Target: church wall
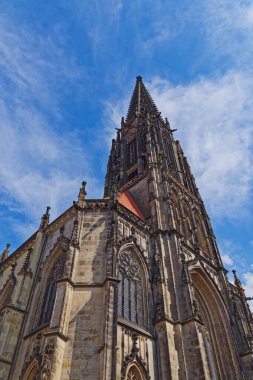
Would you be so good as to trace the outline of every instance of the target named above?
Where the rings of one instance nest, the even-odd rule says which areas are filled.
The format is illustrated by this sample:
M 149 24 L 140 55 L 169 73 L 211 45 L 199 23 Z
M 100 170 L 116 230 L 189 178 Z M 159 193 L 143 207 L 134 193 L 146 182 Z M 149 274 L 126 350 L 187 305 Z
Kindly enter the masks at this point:
M 69 340 L 66 344 L 63 360 L 61 379 L 65 379 L 78 380 L 82 378 L 93 380 L 100 379 L 101 373 L 101 367 L 100 350 L 103 344 L 103 335 L 105 318 L 104 291 L 102 287 L 96 287 L 90 288 L 88 287 L 84 289 L 76 289 L 73 294 L 69 324 L 67 335 Z
M 85 375 L 87 379 L 100 379 L 101 368 L 98 364 L 100 355 L 98 351 L 102 344 L 105 314 L 103 284 L 105 280 L 105 249 L 106 227 L 106 212 L 94 209 L 79 212 L 78 219 L 81 230 L 79 238 L 80 248 L 76 249 L 73 258 L 72 270 L 70 274 L 71 285 L 65 282 L 58 283 L 55 305 L 49 328 L 41 330 L 42 334 L 51 334 L 55 329 L 64 334 L 63 339 L 53 335 L 45 341 L 41 340 L 40 350 L 43 357 L 48 346 L 53 345 L 53 355 L 51 371 L 54 379 L 80 379 Z M 62 236 L 70 238 L 73 227 L 73 218 L 65 222 L 64 229 L 62 224 L 57 228 L 48 232 L 49 236 L 44 250 L 42 263 L 46 263 L 50 254 L 54 254 L 59 240 L 63 240 Z M 37 308 L 41 290 L 38 285 L 34 294 L 31 311 L 26 326 L 26 334 L 36 327 L 33 310 Z M 38 331 L 29 338 L 22 344 L 28 347 L 32 345 L 26 341 L 33 340 Z M 19 366 L 14 376 L 18 376 L 22 370 Z M 18 363 L 23 362 L 20 356 Z M 31 359 L 27 353 L 26 358 Z
M 95 283 L 99 282 L 100 283 L 105 280 L 105 265 L 106 259 L 105 255 L 106 233 L 107 212 L 99 209 L 94 209 L 90 210 L 85 210 L 83 213 L 81 223 L 80 252 L 76 272 L 74 279 L 75 282 Z
M 1 301 L 0 320 L 0 379 L 7 379 L 10 369 L 13 365 L 13 361 L 16 347 L 23 320 L 32 284 L 37 261 L 35 256 L 31 255 L 27 267 L 25 263 L 28 253 L 28 249 L 24 248 L 20 253 L 16 259 L 12 261 L 9 259 L 2 269 L 0 280 L 0 297 Z M 8 286 L 10 290 L 8 300 L 4 301 L 5 293 Z M 33 243 L 29 246 L 33 248 Z

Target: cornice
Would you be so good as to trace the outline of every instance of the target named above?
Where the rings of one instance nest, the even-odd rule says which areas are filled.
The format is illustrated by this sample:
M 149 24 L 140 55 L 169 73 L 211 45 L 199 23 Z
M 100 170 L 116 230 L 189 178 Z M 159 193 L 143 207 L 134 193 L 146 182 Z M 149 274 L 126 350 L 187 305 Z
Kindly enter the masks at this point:
M 145 221 L 134 214 L 122 205 L 118 203 L 116 205 L 116 210 L 120 216 L 121 216 L 132 223 L 137 227 L 141 229 L 142 231 L 147 232 L 148 229 L 149 231 L 151 227 L 148 222 Z

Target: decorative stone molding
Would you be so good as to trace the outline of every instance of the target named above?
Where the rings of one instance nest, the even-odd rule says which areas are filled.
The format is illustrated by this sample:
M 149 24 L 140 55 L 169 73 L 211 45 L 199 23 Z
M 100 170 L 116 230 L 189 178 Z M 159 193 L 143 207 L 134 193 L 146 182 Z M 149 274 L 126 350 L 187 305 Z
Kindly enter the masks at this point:
M 44 353 L 43 361 L 41 369 L 41 379 L 44 380 L 49 380 L 50 378 L 52 367 L 52 363 L 55 347 L 53 341 L 49 341 L 45 348 Z
M 128 251 L 124 251 L 120 256 L 119 265 L 119 269 L 123 276 L 135 282 L 140 283 L 141 281 L 140 266 L 137 262 L 134 255 L 132 255 L 132 253 Z
M 164 307 L 164 304 L 162 299 L 160 299 L 156 302 L 155 307 L 155 315 L 154 322 L 159 322 L 157 321 L 163 320 L 167 318 Z
M 25 259 L 22 267 L 18 274 L 18 275 L 29 276 L 31 279 L 33 275 L 30 267 L 29 269 L 30 261 L 30 257 L 33 251 L 33 249 L 31 248 L 29 248 Z
M 181 253 L 180 256 L 181 260 L 182 268 L 181 272 L 182 282 L 186 284 L 190 284 L 191 282 L 190 274 L 189 273 L 189 269 L 188 269 L 191 265 L 195 265 L 198 263 L 199 259 L 199 257 L 197 256 L 193 259 L 186 261 L 184 253 Z
M 78 230 L 78 220 L 75 220 L 74 222 L 72 231 L 70 239 L 69 245 L 74 247 L 75 248 L 79 248 Z
M 79 206 L 77 202 L 74 201 L 73 203 L 76 209 L 80 210 L 91 209 L 107 209 L 109 208 L 109 204 L 108 200 L 102 199 L 103 200 L 95 199 L 89 199 L 91 200 L 86 199 L 85 202 L 82 207 Z
M 152 282 L 155 284 L 161 283 L 160 284 L 164 283 L 163 271 L 162 270 L 162 265 L 160 257 L 157 253 L 155 253 L 153 258 L 152 273 Z
M 146 375 L 146 379 L 149 380 L 150 378 L 148 371 L 146 362 L 144 360 L 140 355 L 139 357 L 139 349 L 137 346 L 138 337 L 139 337 L 137 333 L 132 331 L 128 331 L 128 335 L 130 335 L 132 339 L 132 348 L 130 354 L 126 355 L 123 361 L 122 367 L 121 370 L 121 380 L 125 380 L 127 369 L 130 364 L 134 362 L 138 363 L 142 370 L 145 374 Z
M 124 207 L 119 204 L 117 204 L 117 210 L 119 213 L 121 215 L 126 219 L 130 221 L 130 222 L 134 224 L 139 228 L 144 231 L 149 231 L 150 227 L 147 222 L 143 221 L 143 220 L 136 216 L 131 212 L 129 211 Z
M 41 342 L 42 334 L 40 333 L 38 333 L 35 338 L 34 340 L 34 344 L 32 349 L 32 353 L 29 357 L 29 351 L 26 352 L 25 357 L 25 362 L 22 369 L 21 374 L 19 378 L 20 380 L 24 378 L 24 376 L 28 369 L 31 365 L 37 365 L 35 366 L 39 369 L 41 365 L 42 360 L 41 347 Z

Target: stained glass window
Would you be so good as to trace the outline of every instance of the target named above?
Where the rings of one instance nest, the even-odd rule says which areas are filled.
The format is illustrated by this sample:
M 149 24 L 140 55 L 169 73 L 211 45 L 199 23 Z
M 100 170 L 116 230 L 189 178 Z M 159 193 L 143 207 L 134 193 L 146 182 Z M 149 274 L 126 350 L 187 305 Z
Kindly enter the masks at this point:
M 44 295 L 39 324 L 43 324 L 49 322 L 51 318 L 54 303 L 56 294 L 57 284 L 56 280 L 60 279 L 63 273 L 63 265 L 65 260 L 64 259 L 63 255 L 60 255 L 56 260 L 53 266 L 47 279 L 46 289 Z
M 120 281 L 119 285 L 118 302 L 118 314 L 123 317 L 132 321 L 133 322 L 146 327 L 147 322 L 146 313 L 146 296 L 145 287 L 144 272 L 142 266 L 139 261 L 135 256 L 133 252 L 129 251 L 126 251 L 121 254 L 120 258 L 119 267 L 119 277 Z

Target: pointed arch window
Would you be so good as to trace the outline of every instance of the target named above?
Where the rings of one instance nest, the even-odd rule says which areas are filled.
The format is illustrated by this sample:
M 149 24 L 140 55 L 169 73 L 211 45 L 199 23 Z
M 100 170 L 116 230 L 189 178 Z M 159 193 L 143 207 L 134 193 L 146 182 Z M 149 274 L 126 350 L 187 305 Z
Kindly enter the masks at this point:
M 21 374 L 20 379 L 25 380 L 40 380 L 41 378 L 41 376 L 39 368 L 39 363 L 36 361 L 38 360 L 34 360 L 28 367 L 23 374 L 24 369 L 23 369 Z
M 1 293 L 2 293 L 0 299 L 0 310 L 4 308 L 7 304 L 11 303 L 12 296 L 14 289 L 14 284 L 10 281 L 8 281 L 8 282 L 5 286 Z
M 57 280 L 58 280 L 62 277 L 64 268 L 64 264 L 65 260 L 63 255 L 62 254 L 58 256 L 58 257 L 54 262 L 53 266 L 52 266 L 48 276 L 47 279 L 45 289 L 44 297 L 39 321 L 39 325 L 44 324 L 49 322 L 51 318 L 53 307 L 55 299 L 57 286 Z
M 197 215 L 195 215 L 195 220 L 197 229 L 196 233 L 197 232 L 196 237 L 197 243 L 199 243 L 204 253 L 210 255 L 210 251 L 208 245 L 207 239 L 204 228 L 202 222 L 201 218 Z
M 118 303 L 118 312 L 119 316 L 123 317 L 129 320 L 142 326 L 147 326 L 147 316 L 146 293 L 145 276 L 144 271 L 141 264 L 134 253 L 130 250 L 129 250 L 122 253 L 120 257 L 119 264 L 119 276 L 120 284 L 119 282 Z
M 143 380 L 143 378 L 140 373 L 138 369 L 137 370 L 136 366 L 131 366 L 127 374 L 127 380 Z
M 191 239 L 192 237 L 192 230 L 193 232 L 192 224 L 192 220 L 190 212 L 187 206 L 184 203 L 183 208 L 183 232 L 184 236 L 188 239 Z

